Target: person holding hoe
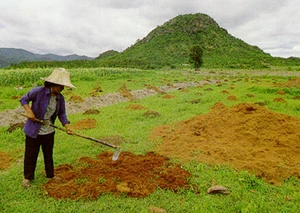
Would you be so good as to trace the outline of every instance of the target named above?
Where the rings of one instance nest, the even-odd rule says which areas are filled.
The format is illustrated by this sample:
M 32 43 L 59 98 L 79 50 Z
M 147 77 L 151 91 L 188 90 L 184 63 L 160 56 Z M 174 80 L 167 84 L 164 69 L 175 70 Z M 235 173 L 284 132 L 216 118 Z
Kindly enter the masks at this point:
M 25 139 L 24 171 L 24 179 L 22 183 L 23 187 L 28 188 L 32 180 L 34 180 L 34 176 L 39 152 L 41 146 L 43 152 L 45 169 L 47 178 L 56 178 L 54 174 L 53 149 L 54 145 L 54 136 L 55 132 L 54 128 L 49 125 L 44 125 L 40 122 L 36 122 L 41 120 L 45 123 L 49 123 L 54 124 L 57 117 L 65 128 L 68 134 L 72 134 L 72 130 L 70 128 L 70 123 L 66 115 L 65 102 L 64 96 L 60 93 L 65 87 L 76 88 L 70 81 L 70 74 L 63 68 L 56 68 L 47 78 L 41 78 L 44 82 L 44 86 L 39 86 L 32 89 L 20 99 L 20 102 L 26 111 L 27 120 L 24 127 Z

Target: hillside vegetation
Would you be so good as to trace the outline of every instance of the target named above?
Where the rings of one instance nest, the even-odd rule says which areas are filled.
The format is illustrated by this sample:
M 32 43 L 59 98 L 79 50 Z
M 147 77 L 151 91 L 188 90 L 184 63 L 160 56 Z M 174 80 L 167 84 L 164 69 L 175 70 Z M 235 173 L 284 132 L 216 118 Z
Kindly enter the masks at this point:
M 149 69 L 168 67 L 172 68 L 184 66 L 189 66 L 189 57 L 190 49 L 196 45 L 200 45 L 203 49 L 203 67 L 210 68 L 253 69 L 267 69 L 273 66 L 300 66 L 300 58 L 291 58 L 287 59 L 273 57 L 269 54 L 264 52 L 257 46 L 252 46 L 237 38 L 229 34 L 226 29 L 221 28 L 210 16 L 201 13 L 193 14 L 180 15 L 168 21 L 161 26 L 159 26 L 153 30 L 145 37 L 139 40 L 133 45 L 129 47 L 121 53 L 113 50 L 107 51 L 100 55 L 95 60 L 89 61 L 49 62 L 23 63 L 12 67 L 40 67 L 63 66 L 67 68 L 78 67 L 127 67 Z

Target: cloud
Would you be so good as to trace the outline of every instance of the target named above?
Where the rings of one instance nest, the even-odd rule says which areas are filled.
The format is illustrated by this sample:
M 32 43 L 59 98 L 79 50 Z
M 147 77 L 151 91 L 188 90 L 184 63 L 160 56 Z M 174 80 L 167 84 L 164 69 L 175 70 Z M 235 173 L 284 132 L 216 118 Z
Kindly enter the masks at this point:
M 185 1 L 179 0 L 101 0 L 63 0 L 12 0 L 0 2 L 0 44 L 4 47 L 22 48 L 32 52 L 41 54 L 50 53 L 63 55 L 72 54 L 85 55 L 95 57 L 105 51 L 112 49 L 122 51 L 144 37 L 155 28 L 178 15 L 200 13 L 208 14 L 222 27 L 228 30 L 230 34 L 243 40 L 251 45 L 255 45 L 274 55 L 287 57 L 291 54 L 300 57 L 299 46 L 299 24 L 300 16 L 298 12 L 299 4 L 297 0 L 213 0 L 209 1 L 189 0 Z

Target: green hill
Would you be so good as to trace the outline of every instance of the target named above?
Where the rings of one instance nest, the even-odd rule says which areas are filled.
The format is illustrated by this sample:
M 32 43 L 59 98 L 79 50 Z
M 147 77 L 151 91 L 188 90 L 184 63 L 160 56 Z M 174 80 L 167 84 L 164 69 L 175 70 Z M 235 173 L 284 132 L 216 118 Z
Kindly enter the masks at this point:
M 103 59 L 100 64 L 108 66 L 129 66 L 137 67 L 152 68 L 168 66 L 173 67 L 188 64 L 189 58 L 189 53 L 192 46 L 199 45 L 203 48 L 203 66 L 213 68 L 266 68 L 277 65 L 300 65 L 300 59 L 298 58 L 292 60 L 288 60 L 281 58 L 274 58 L 269 54 L 264 52 L 256 46 L 252 46 L 239 39 L 234 37 L 228 33 L 226 29 L 221 28 L 212 18 L 204 14 L 192 14 L 180 15 L 170 20 L 152 31 L 144 38 L 121 53 L 107 58 Z
M 232 36 L 224 29 L 220 27 L 212 18 L 207 15 L 198 13 L 194 14 L 180 15 L 170 20 L 152 31 L 144 38 L 121 53 L 102 60 L 101 64 L 105 64 L 108 66 L 145 66 L 149 68 L 154 67 L 183 65 L 188 63 L 190 49 L 195 45 L 200 45 L 203 49 L 203 67 L 228 67 L 235 68 L 264 67 L 272 57 L 261 50 L 257 47 L 246 44 L 245 42 Z

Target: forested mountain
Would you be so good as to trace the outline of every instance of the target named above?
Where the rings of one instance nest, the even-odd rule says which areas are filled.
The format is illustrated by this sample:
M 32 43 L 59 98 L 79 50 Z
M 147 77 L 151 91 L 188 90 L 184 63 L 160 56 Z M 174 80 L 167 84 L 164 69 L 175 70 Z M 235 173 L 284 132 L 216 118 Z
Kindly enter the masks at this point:
M 60 61 L 81 60 L 91 60 L 94 58 L 90 58 L 85 56 L 71 55 L 65 56 L 61 56 L 53 54 L 43 54 L 45 55 L 31 53 L 31 52 L 22 49 L 6 48 L 0 48 L 0 67 L 6 67 L 12 64 L 16 64 L 23 61 Z

